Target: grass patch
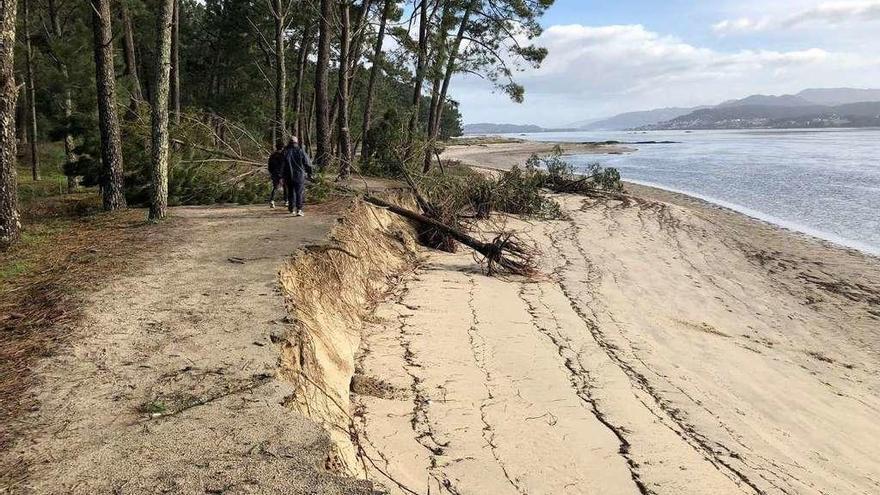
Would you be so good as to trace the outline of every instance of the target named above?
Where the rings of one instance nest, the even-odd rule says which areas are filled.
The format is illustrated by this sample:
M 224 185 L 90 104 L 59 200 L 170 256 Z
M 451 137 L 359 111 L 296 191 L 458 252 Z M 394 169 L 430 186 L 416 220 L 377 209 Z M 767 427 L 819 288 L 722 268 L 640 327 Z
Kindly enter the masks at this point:
M 155 400 L 142 404 L 138 409 L 139 413 L 148 415 L 153 416 L 158 416 L 166 414 L 169 410 L 168 406 L 164 402 L 160 400 Z
M 27 261 L 11 261 L 4 265 L 0 265 L 0 282 L 5 282 L 6 280 L 27 272 L 32 267 Z

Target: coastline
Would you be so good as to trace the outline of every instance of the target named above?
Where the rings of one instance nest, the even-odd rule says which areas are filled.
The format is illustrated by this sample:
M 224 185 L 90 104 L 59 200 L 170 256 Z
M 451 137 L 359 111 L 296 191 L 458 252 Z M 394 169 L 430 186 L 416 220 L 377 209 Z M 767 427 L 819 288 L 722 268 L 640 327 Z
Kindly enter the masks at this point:
M 397 285 L 391 299 L 378 306 L 375 320 L 366 327 L 357 366 L 358 380 L 381 385 L 369 390 L 356 389 L 353 400 L 366 456 L 377 464 L 366 474 L 396 493 L 489 493 L 776 494 L 869 493 L 880 484 L 880 427 L 874 419 L 879 408 L 880 259 L 774 226 L 699 199 L 646 186 L 631 185 L 630 201 L 598 200 L 569 195 L 556 196 L 569 218 L 552 222 L 508 218 L 508 225 L 540 249 L 540 276 L 532 280 L 484 277 L 469 254 L 428 253 L 417 271 Z
M 858 241 L 847 239 L 800 224 L 775 217 L 753 209 L 714 198 L 706 197 L 694 192 L 677 190 L 663 185 L 623 179 L 628 189 L 636 194 L 643 194 L 650 198 L 686 206 L 702 205 L 729 211 L 786 232 L 794 237 L 812 240 L 818 245 L 880 259 L 880 248 L 864 244 Z M 458 161 L 473 168 L 483 170 L 506 170 L 515 165 L 523 167 L 532 153 L 547 154 L 557 145 L 563 148 L 563 156 L 579 154 L 620 154 L 634 152 L 638 149 L 614 145 L 578 144 L 580 143 L 525 141 L 513 141 L 505 143 L 495 143 L 491 145 L 475 145 L 449 146 L 442 155 L 446 159 Z

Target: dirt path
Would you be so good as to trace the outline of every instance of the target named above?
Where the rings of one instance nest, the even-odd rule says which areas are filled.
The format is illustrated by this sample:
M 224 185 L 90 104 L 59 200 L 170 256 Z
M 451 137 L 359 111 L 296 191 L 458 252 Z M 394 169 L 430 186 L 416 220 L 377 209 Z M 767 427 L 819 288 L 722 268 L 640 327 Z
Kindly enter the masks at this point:
M 167 252 L 153 252 L 142 270 L 113 282 L 91 297 L 82 329 L 70 351 L 42 363 L 37 372 L 42 382 L 35 392 L 42 407 L 28 420 L 32 429 L 12 452 L 31 465 L 26 482 L 8 489 L 13 493 L 346 493 L 371 493 L 368 484 L 331 475 L 322 468 L 330 444 L 325 432 L 283 405 L 292 388 L 277 376 L 280 340 L 289 326 L 282 296 L 278 292 L 277 272 L 284 259 L 301 245 L 323 241 L 344 205 L 334 204 L 311 209 L 305 218 L 290 217 L 282 209 L 271 211 L 264 207 L 179 208 L 173 211 L 175 219 L 170 235 L 180 238 Z
M 398 483 L 417 493 L 570 494 L 594 493 L 717 494 L 871 494 L 880 490 L 880 385 L 877 337 L 880 327 L 880 261 L 785 232 L 747 219 L 732 224 L 721 210 L 693 205 L 689 208 L 643 200 L 627 205 L 564 197 L 562 201 L 572 220 L 516 225 L 543 250 L 543 281 L 500 281 L 474 273 L 471 256 L 437 254 L 379 311 L 383 320 L 368 330 L 359 366 L 362 376 L 384 379 L 384 385 L 357 397 L 360 425 L 373 457 L 394 480 L 384 482 L 396 493 L 407 493 Z

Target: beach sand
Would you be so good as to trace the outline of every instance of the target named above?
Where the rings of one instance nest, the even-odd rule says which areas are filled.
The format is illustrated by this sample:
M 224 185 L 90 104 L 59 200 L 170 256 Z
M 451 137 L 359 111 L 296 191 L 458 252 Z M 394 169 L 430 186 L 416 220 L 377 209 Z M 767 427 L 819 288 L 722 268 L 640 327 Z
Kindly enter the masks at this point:
M 512 141 L 506 142 L 472 145 L 452 145 L 445 148 L 442 156 L 444 160 L 458 161 L 466 165 L 478 168 L 501 169 L 508 169 L 515 165 L 523 166 L 532 154 L 545 155 L 550 153 L 558 146 L 562 149 L 563 155 L 608 154 L 619 154 L 634 151 L 632 147 L 625 145 L 609 145 L 589 143 L 576 143 L 525 141 Z
M 532 280 L 491 278 L 480 273 L 470 253 L 428 253 L 419 270 L 396 288 L 393 299 L 381 305 L 365 333 L 354 384 L 354 406 L 369 475 L 395 493 L 578 494 L 584 493 L 729 494 L 867 494 L 880 492 L 880 366 L 880 260 L 776 227 L 689 197 L 630 184 L 631 202 L 599 201 L 576 196 L 557 197 L 571 219 L 555 221 L 508 220 L 508 225 L 539 247 L 541 275 Z M 448 157 L 495 168 L 519 159 L 522 148 L 506 158 L 500 146 L 487 154 L 448 150 Z

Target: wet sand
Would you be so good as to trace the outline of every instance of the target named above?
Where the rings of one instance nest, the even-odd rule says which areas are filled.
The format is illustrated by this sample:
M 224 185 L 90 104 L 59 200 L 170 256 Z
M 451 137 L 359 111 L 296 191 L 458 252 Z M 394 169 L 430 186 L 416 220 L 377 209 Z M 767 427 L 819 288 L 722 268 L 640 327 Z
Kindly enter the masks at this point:
M 371 383 L 372 387 L 355 387 L 354 405 L 371 477 L 397 493 L 578 494 L 582 493 L 731 494 L 867 494 L 880 492 L 880 365 L 880 260 L 770 225 L 686 196 L 630 184 L 633 199 L 625 203 L 560 195 L 559 200 L 571 219 L 545 222 L 507 221 L 541 251 L 541 274 L 536 280 L 490 278 L 479 273 L 470 254 L 429 253 L 419 271 L 398 286 L 393 299 L 379 306 L 377 321 L 366 329 L 355 383 Z

